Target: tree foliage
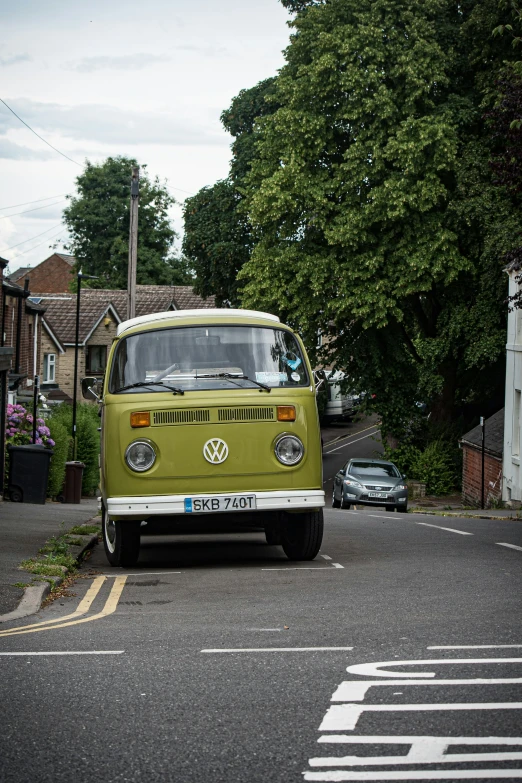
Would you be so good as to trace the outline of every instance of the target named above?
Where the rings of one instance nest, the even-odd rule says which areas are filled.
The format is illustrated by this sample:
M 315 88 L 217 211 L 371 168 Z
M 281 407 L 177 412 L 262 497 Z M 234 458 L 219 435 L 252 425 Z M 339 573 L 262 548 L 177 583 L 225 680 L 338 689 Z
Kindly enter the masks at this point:
M 230 176 L 225 180 L 217 182 L 214 186 L 202 189 L 193 197 L 187 199 L 184 206 L 185 233 L 183 243 L 183 251 L 196 272 L 195 291 L 203 296 L 215 295 L 218 304 L 236 305 L 239 300 L 238 272 L 249 258 L 253 245 L 252 229 L 243 205 L 244 199 L 242 189 L 252 161 L 256 154 L 256 119 L 274 110 L 274 105 L 269 101 L 274 91 L 274 79 L 266 79 L 251 89 L 241 91 L 221 117 L 224 127 L 233 137 Z
M 331 0 L 323 3 L 284 3 L 296 12 L 285 65 L 276 80 L 271 98 L 276 109 L 255 122 L 256 154 L 244 179 L 244 203 L 256 237 L 252 252 L 240 273 L 243 304 L 276 312 L 299 329 L 313 347 L 318 327 L 330 335 L 327 350 L 330 360 L 348 372 L 357 388 L 376 392 L 375 403 L 389 432 L 404 433 L 419 398 L 432 404 L 434 419 L 450 420 L 472 405 L 500 404 L 503 376 L 506 282 L 500 259 L 513 248 L 521 213 L 502 185 L 494 183 L 489 165 L 492 143 L 483 119 L 485 104 L 495 92 L 494 79 L 504 61 L 514 57 L 509 40 L 491 35 L 501 16 L 496 0 L 467 1 L 457 4 L 447 0 Z
M 90 281 L 91 287 L 118 289 L 125 289 L 127 284 L 130 208 L 130 191 L 131 167 L 137 165 L 135 160 L 124 157 L 110 157 L 100 164 L 87 163 L 85 169 L 76 179 L 77 193 L 70 198 L 70 204 L 64 211 L 64 220 L 72 237 L 68 248 L 78 260 L 78 266 L 87 274 L 96 275 L 98 279 Z M 137 284 L 170 285 L 192 283 L 186 262 L 175 257 L 173 250 L 173 243 L 176 237 L 168 215 L 168 209 L 175 201 L 158 177 L 152 178 L 146 173 L 146 165 L 140 168 L 140 190 L 138 220 L 138 249 Z

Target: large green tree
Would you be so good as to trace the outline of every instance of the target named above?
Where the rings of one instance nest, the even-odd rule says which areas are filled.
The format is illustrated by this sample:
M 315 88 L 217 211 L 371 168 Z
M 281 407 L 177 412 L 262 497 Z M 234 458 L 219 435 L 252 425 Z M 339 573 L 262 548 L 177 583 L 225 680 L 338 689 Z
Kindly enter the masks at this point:
M 234 99 L 229 109 L 223 112 L 221 118 L 224 128 L 233 136 L 232 157 L 229 177 L 210 187 L 203 188 L 193 197 L 186 199 L 184 207 L 184 228 L 183 251 L 196 272 L 195 290 L 203 296 L 215 295 L 218 304 L 238 305 L 240 294 L 238 272 L 249 258 L 254 242 L 251 226 L 245 209 L 243 192 L 244 182 L 256 153 L 256 120 L 274 111 L 276 107 L 270 99 L 273 95 L 275 79 L 271 78 L 263 81 L 251 89 L 242 90 Z
M 349 373 L 358 388 L 376 392 L 375 405 L 389 431 L 399 435 L 406 428 L 417 400 L 431 402 L 434 420 L 449 421 L 476 405 L 501 404 L 505 334 L 506 282 L 500 259 L 513 247 L 521 216 L 502 185 L 494 183 L 490 169 L 491 141 L 483 116 L 495 90 L 495 76 L 504 61 L 514 57 L 509 41 L 491 34 L 502 19 L 496 0 L 330 0 L 325 2 L 283 0 L 296 13 L 286 63 L 276 80 L 273 99 L 278 108 L 255 123 L 256 153 L 245 179 L 244 196 L 255 237 L 252 253 L 240 272 L 244 305 L 274 311 L 295 325 L 313 347 L 318 327 L 330 335 L 329 357 Z
M 78 260 L 78 266 L 87 274 L 96 275 L 98 279 L 89 281 L 94 288 L 126 289 L 127 283 L 129 236 L 131 167 L 137 165 L 135 160 L 124 157 L 110 157 L 100 164 L 87 163 L 85 169 L 76 179 L 77 193 L 70 197 L 70 204 L 64 211 L 64 217 L 71 239 L 68 248 Z M 145 166 L 141 166 L 138 223 L 138 248 L 137 283 L 164 285 L 190 284 L 192 280 L 185 261 L 177 257 L 172 250 L 176 235 L 168 215 L 168 209 L 175 201 L 158 177 L 150 178 Z

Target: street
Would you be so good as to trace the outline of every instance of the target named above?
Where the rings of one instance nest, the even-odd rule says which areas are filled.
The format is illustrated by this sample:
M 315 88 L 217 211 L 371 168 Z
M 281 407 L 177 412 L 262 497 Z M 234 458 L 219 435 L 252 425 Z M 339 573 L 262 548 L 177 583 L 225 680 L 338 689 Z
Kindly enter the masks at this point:
M 325 535 L 320 556 L 311 563 L 289 563 L 279 547 L 268 547 L 261 533 L 145 539 L 137 568 L 110 569 L 100 545 L 83 568 L 72 597 L 59 599 L 38 614 L 0 631 L 1 700 L 4 725 L 0 742 L 0 778 L 2 782 L 119 781 L 224 781 L 487 780 L 522 778 L 522 522 L 389 513 L 382 509 L 332 510 L 328 499 L 325 511 Z M 349 438 L 324 447 L 324 477 L 327 482 L 350 455 L 370 455 L 376 447 L 366 422 L 349 426 Z

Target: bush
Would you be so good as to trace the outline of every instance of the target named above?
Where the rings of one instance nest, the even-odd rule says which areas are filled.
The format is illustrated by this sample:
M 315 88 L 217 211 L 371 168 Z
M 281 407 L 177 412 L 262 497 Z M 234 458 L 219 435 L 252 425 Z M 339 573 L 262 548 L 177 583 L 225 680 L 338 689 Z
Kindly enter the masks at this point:
M 55 498 L 60 494 L 63 486 L 65 475 L 65 464 L 68 458 L 70 445 L 70 437 L 69 432 L 63 423 L 57 418 L 51 417 L 48 421 L 51 437 L 55 443 L 53 450 L 53 456 L 51 460 L 47 492 L 48 496 Z
M 100 421 L 97 407 L 89 403 L 77 403 L 77 451 L 76 458 L 85 464 L 82 483 L 82 495 L 94 495 L 99 483 L 99 468 L 98 459 L 100 444 L 98 429 Z M 72 409 L 70 405 L 62 404 L 53 410 L 51 420 L 59 422 L 66 428 L 67 432 L 71 433 L 72 423 Z M 73 459 L 72 448 L 72 438 L 69 439 L 71 444 L 67 459 Z
M 424 451 L 419 454 L 412 464 L 411 473 L 416 479 L 425 483 L 427 494 L 438 495 L 447 495 L 455 488 L 455 477 L 453 459 L 449 445 L 441 441 L 434 441 L 428 445 Z

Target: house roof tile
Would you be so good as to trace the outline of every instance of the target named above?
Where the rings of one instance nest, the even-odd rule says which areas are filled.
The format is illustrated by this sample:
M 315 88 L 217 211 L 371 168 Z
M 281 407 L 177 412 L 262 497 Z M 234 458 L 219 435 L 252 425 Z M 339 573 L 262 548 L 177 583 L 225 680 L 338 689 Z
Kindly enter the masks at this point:
M 485 449 L 488 453 L 502 458 L 503 450 L 504 428 L 504 407 L 485 421 Z M 461 437 L 460 442 L 481 449 L 482 428 L 479 424 Z
M 165 311 L 169 309 L 205 309 L 215 307 L 214 297 L 203 299 L 194 293 L 191 286 L 138 286 L 136 288 L 136 316 Z M 120 321 L 126 320 L 127 290 L 82 289 L 81 298 L 79 333 L 80 342 L 83 343 L 96 324 L 111 306 Z M 76 308 L 76 294 L 32 294 L 36 297 L 41 297 L 41 303 L 46 309 L 45 319 L 58 339 L 65 344 L 75 343 Z

